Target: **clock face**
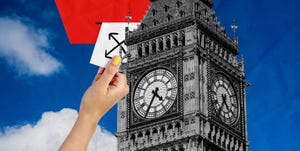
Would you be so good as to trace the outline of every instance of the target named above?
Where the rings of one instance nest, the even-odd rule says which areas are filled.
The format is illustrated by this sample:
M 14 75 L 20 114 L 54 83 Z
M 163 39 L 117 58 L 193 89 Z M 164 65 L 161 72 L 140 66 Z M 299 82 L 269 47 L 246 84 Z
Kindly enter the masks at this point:
M 212 99 L 215 109 L 221 120 L 227 124 L 232 124 L 237 120 L 239 112 L 239 105 L 237 101 L 237 97 L 233 88 L 229 81 L 223 76 L 219 75 L 217 75 L 213 82 L 212 89 Z
M 163 115 L 170 109 L 174 102 L 176 98 L 177 94 L 177 81 L 175 76 L 169 71 L 165 69 L 157 69 L 148 73 L 144 76 L 141 79 L 136 86 L 133 98 L 133 104 L 136 112 L 141 117 L 150 119 L 151 118 L 155 118 L 159 117 Z

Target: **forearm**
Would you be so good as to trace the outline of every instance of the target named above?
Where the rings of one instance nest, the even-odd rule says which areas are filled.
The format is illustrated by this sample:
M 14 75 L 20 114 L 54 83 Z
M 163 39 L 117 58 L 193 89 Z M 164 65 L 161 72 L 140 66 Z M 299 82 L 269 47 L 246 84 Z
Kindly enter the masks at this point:
M 86 151 L 90 140 L 97 126 L 98 121 L 88 117 L 87 115 L 83 114 L 79 114 L 79 115 L 70 133 L 60 148 L 59 151 Z

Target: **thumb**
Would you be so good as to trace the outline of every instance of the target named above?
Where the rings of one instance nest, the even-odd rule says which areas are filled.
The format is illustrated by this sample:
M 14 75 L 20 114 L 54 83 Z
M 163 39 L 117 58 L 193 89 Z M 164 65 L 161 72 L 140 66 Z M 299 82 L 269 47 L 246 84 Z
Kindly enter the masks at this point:
M 107 66 L 99 80 L 98 80 L 100 85 L 107 87 L 115 75 L 117 73 L 122 59 L 121 58 L 118 54 L 117 56 L 114 56 L 113 58 Z

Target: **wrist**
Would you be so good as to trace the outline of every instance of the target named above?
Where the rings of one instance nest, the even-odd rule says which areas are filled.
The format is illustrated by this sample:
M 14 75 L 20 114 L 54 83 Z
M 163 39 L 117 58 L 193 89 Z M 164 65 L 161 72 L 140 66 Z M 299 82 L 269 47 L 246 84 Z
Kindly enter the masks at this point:
M 82 120 L 83 121 L 91 124 L 92 125 L 97 125 L 102 116 L 103 115 L 100 115 L 96 113 L 90 113 L 82 111 L 80 111 L 79 114 L 78 119 Z

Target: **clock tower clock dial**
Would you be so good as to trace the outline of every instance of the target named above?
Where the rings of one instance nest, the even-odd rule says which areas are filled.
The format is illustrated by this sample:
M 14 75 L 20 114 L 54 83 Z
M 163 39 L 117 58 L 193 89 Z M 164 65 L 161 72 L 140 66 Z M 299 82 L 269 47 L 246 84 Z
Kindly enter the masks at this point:
M 232 124 L 238 119 L 239 109 L 238 103 L 237 101 L 235 92 L 232 85 L 230 83 L 224 76 L 218 75 L 217 75 L 213 82 L 212 87 L 212 98 L 214 106 L 215 109 L 217 114 L 221 119 L 224 123 L 228 124 Z
M 133 104 L 135 111 L 140 117 L 148 119 L 151 119 L 159 117 L 165 114 L 171 107 L 176 99 L 177 93 L 177 81 L 174 75 L 169 70 L 163 69 L 156 69 L 154 70 L 149 72 L 144 76 L 142 77 L 135 88 L 135 90 L 133 100 Z

